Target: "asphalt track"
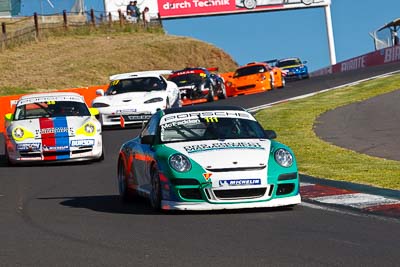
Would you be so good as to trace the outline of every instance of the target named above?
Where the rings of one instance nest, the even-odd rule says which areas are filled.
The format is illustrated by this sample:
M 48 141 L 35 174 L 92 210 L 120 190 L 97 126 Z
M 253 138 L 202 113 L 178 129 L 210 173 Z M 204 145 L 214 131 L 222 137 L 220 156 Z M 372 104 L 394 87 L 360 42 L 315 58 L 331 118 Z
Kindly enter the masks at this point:
M 89 164 L 64 164 L 48 166 L 18 167 L 7 167 L 4 162 L 3 140 L 0 140 L 1 167 L 0 165 L 0 266 L 7 266 L 398 266 L 400 259 L 398 244 L 400 237 L 400 220 L 395 217 L 377 215 L 328 205 L 317 205 L 312 200 L 292 209 L 272 209 L 208 212 L 192 212 L 165 214 L 152 212 L 146 200 L 125 206 L 118 200 L 116 177 L 117 152 L 123 142 L 137 135 L 138 129 L 104 131 L 106 158 L 104 162 Z M 367 69 L 361 72 L 351 72 L 289 83 L 287 88 L 262 94 L 238 97 L 216 102 L 211 105 L 225 104 L 242 106 L 247 108 L 317 91 L 395 70 L 400 69 L 400 63 Z M 324 184 L 321 180 L 323 186 L 341 186 L 338 184 Z
M 378 96 L 368 100 L 337 108 L 324 114 L 317 119 L 319 123 L 315 125 L 315 133 L 322 139 L 330 143 L 362 153 L 377 157 L 400 161 L 400 89 L 393 92 Z

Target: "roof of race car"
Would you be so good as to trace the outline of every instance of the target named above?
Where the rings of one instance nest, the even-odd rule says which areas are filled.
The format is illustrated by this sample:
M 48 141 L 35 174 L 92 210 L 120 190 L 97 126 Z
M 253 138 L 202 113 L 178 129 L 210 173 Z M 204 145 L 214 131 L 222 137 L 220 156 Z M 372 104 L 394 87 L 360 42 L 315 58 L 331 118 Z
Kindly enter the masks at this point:
M 186 106 L 178 108 L 172 108 L 166 109 L 164 110 L 164 114 L 181 113 L 187 112 L 204 111 L 226 110 L 230 110 L 247 111 L 243 108 L 238 106 L 220 106 L 222 105 L 216 106 L 209 106 L 205 105 L 203 106 Z
M 279 62 L 287 61 L 292 60 L 300 60 L 301 62 L 300 58 L 296 57 L 290 57 L 292 58 L 287 58 L 276 60 Z
M 84 97 L 77 93 L 71 92 L 53 92 L 49 93 L 42 93 L 25 95 L 21 97 L 18 101 L 17 107 L 18 106 L 37 102 L 54 101 L 69 101 L 84 102 Z
M 208 69 L 201 67 L 194 67 L 192 68 L 187 68 L 179 70 L 176 70 L 172 72 L 170 76 L 177 76 L 192 73 L 209 73 Z
M 251 62 L 249 63 L 245 64 L 247 65 L 243 65 L 237 68 L 237 69 L 248 68 L 248 67 L 260 65 L 266 66 L 270 65 L 266 62 Z
M 113 75 L 109 77 L 110 81 L 126 79 L 132 78 L 143 77 L 158 77 L 161 75 L 168 75 L 172 73 L 174 71 L 170 70 L 154 70 L 150 71 L 146 71 L 136 72 L 117 74 Z

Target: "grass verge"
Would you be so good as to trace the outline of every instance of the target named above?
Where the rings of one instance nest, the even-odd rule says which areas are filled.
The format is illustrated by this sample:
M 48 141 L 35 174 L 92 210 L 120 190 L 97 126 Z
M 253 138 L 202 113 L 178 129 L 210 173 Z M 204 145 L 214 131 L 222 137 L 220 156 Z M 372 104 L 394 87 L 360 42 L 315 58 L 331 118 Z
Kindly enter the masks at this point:
M 338 107 L 365 100 L 383 94 L 398 90 L 400 82 L 400 74 L 390 77 L 375 80 L 319 94 L 305 99 L 288 102 L 261 111 L 256 114 L 257 118 L 265 128 L 274 129 L 278 134 L 278 140 L 288 145 L 294 150 L 298 164 L 299 172 L 315 177 L 359 183 L 385 188 L 400 190 L 400 162 L 396 161 L 383 159 L 362 154 L 333 145 L 319 139 L 313 131 L 314 122 L 323 113 Z

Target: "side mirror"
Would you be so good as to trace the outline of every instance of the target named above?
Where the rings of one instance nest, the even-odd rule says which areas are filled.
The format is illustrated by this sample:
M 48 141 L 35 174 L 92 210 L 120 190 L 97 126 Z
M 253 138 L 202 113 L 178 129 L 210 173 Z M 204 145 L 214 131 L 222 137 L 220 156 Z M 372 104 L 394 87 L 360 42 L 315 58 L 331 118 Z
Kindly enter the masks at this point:
M 265 134 L 267 139 L 276 139 L 277 137 L 277 135 L 275 131 L 273 130 L 264 130 Z
M 304 61 L 301 63 L 306 64 L 307 64 L 307 61 Z
M 9 113 L 5 114 L 5 120 L 8 121 L 12 121 L 14 116 L 13 115 L 12 113 Z
M 96 91 L 96 95 L 100 96 L 104 96 L 104 90 L 102 89 L 97 89 Z
M 90 114 L 93 116 L 99 115 L 99 110 L 96 108 L 89 108 Z
M 141 139 L 141 144 L 146 144 L 150 145 L 154 144 L 155 136 L 156 135 L 145 135 L 147 136 L 143 136 Z

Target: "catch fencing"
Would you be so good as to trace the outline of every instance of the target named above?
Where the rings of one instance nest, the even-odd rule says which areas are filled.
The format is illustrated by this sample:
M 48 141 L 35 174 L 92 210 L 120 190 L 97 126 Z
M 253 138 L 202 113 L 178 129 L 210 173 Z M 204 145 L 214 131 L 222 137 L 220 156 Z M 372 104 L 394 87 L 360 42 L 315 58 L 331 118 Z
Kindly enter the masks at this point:
M 143 17 L 135 23 L 130 22 L 122 11 L 118 11 L 119 16 L 116 18 L 109 13 L 107 14 L 95 11 L 93 9 L 88 12 L 76 13 L 63 11 L 61 14 L 41 15 L 34 13 L 33 16 L 27 17 L 12 18 L 1 22 L 0 49 L 2 51 L 8 48 L 25 43 L 35 41 L 40 41 L 41 38 L 52 32 L 68 31 L 75 28 L 85 28 L 90 29 L 101 28 L 107 30 L 112 30 L 116 31 L 121 30 L 126 30 L 127 28 L 140 29 L 148 29 L 156 27 L 162 27 L 162 23 L 160 17 L 154 18 L 154 17 L 149 21 Z

